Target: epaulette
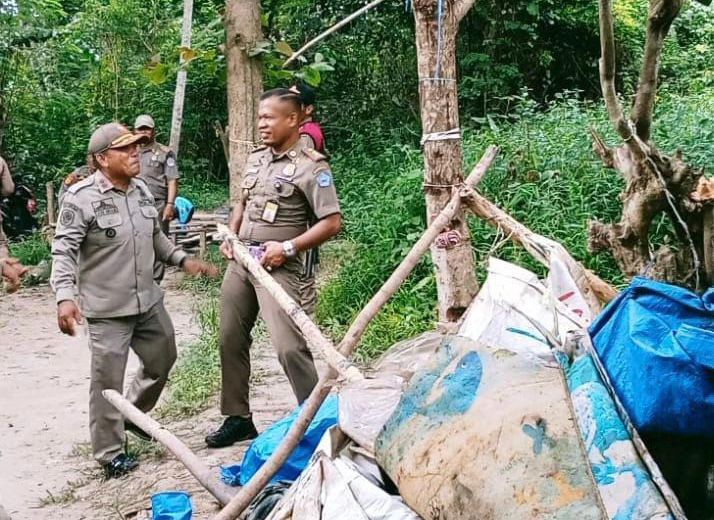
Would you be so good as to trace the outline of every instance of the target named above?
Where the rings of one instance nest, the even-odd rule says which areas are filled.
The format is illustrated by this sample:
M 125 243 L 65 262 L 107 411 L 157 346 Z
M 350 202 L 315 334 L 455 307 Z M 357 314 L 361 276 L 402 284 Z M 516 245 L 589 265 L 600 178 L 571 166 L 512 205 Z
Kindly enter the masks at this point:
M 93 186 L 95 182 L 95 175 L 91 175 L 86 178 L 80 181 L 73 184 L 69 187 L 67 191 L 74 194 L 83 189 L 90 186 Z
M 327 157 L 316 150 L 312 148 L 304 148 L 303 147 L 302 152 L 315 162 L 317 162 L 322 161 L 327 159 Z
M 253 145 L 250 151 L 251 154 L 264 151 L 268 148 L 267 145 L 261 144 L 257 144 Z
M 160 143 L 157 142 L 156 144 L 159 151 L 160 151 L 168 155 L 169 153 L 173 153 L 173 150 L 169 147 Z

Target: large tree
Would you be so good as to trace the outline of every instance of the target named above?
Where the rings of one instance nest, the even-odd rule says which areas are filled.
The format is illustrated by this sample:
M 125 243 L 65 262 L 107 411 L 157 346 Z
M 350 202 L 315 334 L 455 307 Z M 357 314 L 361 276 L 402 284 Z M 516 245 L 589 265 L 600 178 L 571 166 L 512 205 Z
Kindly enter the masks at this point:
M 250 52 L 263 37 L 261 26 L 261 9 L 259 0 L 227 0 L 225 17 L 227 74 L 229 161 L 230 189 L 231 202 L 236 202 L 240 192 L 240 183 L 242 171 L 253 146 L 257 139 L 257 114 L 259 99 L 263 89 L 262 65 L 259 55 L 254 55 Z
M 683 7 L 684 0 L 649 0 L 645 45 L 638 85 L 629 114 L 625 117 L 616 88 L 615 35 L 611 0 L 599 0 L 601 48 L 600 71 L 601 88 L 610 120 L 623 142 L 614 148 L 608 147 L 603 139 L 593 129 L 594 149 L 605 165 L 621 173 L 626 185 L 621 195 L 623 209 L 619 222 L 606 224 L 596 221 L 590 223 L 589 249 L 594 252 L 610 250 L 623 273 L 629 276 L 646 275 L 652 278 L 686 284 L 701 289 L 713 281 L 711 265 L 712 241 L 704 239 L 711 234 L 705 223 L 705 214 L 712 211 L 706 204 L 692 196 L 703 174 L 703 170 L 694 168 L 685 161 L 680 151 L 668 156 L 657 148 L 652 138 L 653 111 L 657 92 L 659 67 L 664 41 L 674 21 Z M 650 241 L 650 230 L 653 223 L 663 213 L 669 217 L 680 243 L 675 247 L 664 245 L 654 249 Z
M 456 54 L 456 40 L 460 21 L 473 5 L 475 0 L 413 0 L 413 7 L 415 19 L 420 99 L 425 167 L 424 180 L 428 223 L 432 222 L 449 201 L 452 189 L 463 182 L 462 148 L 459 130 Z M 439 318 L 442 323 L 456 322 L 463 313 L 478 290 L 473 253 L 464 212 L 460 210 L 450 223 L 449 229 L 457 231 L 462 240 L 449 249 L 432 246 L 432 258 L 436 273 L 439 308 Z

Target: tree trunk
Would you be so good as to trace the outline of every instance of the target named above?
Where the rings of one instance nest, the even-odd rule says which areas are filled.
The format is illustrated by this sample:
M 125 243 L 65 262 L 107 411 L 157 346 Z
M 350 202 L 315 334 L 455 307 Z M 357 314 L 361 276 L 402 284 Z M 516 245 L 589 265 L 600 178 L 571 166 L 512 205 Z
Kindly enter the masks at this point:
M 229 158 L 230 190 L 231 203 L 236 203 L 240 193 L 240 185 L 242 172 L 253 145 L 257 140 L 257 115 L 259 99 L 263 89 L 262 74 L 262 63 L 258 57 L 250 57 L 248 53 L 262 37 L 261 22 L 261 10 L 259 0 L 228 0 L 226 6 L 225 30 L 226 35 L 227 83 L 230 151 Z
M 444 132 L 459 128 L 459 120 L 456 75 L 456 37 L 463 3 L 452 0 L 443 0 L 444 13 L 442 17 L 441 38 L 439 38 L 437 8 L 439 0 L 414 0 L 413 4 L 416 26 L 416 36 L 422 128 L 424 136 L 438 132 Z M 479 289 L 475 276 L 475 265 L 464 210 L 459 210 L 448 227 L 459 232 L 463 240 L 452 249 L 442 249 L 432 246 L 431 252 L 436 274 L 439 306 L 439 318 L 442 323 L 456 322 L 463 313 Z M 463 180 L 462 169 L 462 150 L 460 138 L 440 140 L 428 140 L 424 142 L 425 190 L 428 223 L 433 220 L 449 202 L 452 186 L 460 184 Z
M 182 125 L 186 83 L 187 81 L 187 71 L 183 57 L 180 58 L 181 66 L 177 75 L 177 80 L 174 99 L 169 147 L 178 155 L 179 149 Z M 184 0 L 181 45 L 182 48 L 191 48 L 191 43 L 193 0 Z

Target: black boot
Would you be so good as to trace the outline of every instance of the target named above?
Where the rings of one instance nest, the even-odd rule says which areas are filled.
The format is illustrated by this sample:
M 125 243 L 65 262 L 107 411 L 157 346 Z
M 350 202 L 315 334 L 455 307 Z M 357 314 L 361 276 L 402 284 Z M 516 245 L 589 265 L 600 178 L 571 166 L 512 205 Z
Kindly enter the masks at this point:
M 215 448 L 227 447 L 237 442 L 253 439 L 258 435 L 257 431 L 251 418 L 245 418 L 237 416 L 231 416 L 226 418 L 220 428 L 206 437 L 205 441 L 208 447 Z
M 138 466 L 138 462 L 134 459 L 123 453 L 116 456 L 111 462 L 103 464 L 104 475 L 107 479 L 118 478 L 128 473 L 133 470 Z

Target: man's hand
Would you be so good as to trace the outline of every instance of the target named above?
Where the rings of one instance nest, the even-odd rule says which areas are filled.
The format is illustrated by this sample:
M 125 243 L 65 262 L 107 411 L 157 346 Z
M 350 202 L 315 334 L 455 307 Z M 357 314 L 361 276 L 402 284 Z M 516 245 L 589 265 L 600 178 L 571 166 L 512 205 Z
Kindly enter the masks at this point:
M 282 266 L 287 260 L 283 250 L 283 246 L 281 242 L 273 241 L 268 241 L 264 243 L 265 251 L 261 259 L 261 265 L 268 270 Z
M 184 272 L 193 276 L 199 276 L 204 275 L 210 278 L 216 278 L 219 272 L 218 268 L 214 265 L 192 257 L 188 257 L 184 262 L 182 267 Z
M 164 209 L 162 219 L 163 217 L 163 221 L 170 221 L 174 219 L 175 217 L 175 208 L 174 204 L 166 204 L 165 208 Z
M 222 254 L 229 260 L 234 260 L 232 244 L 228 240 L 224 240 L 221 244 L 219 249 Z
M 6 282 L 6 291 L 9 293 L 16 292 L 20 287 L 22 277 L 28 272 L 28 268 L 24 266 L 16 258 L 0 258 L 0 263 L 2 266 L 2 277 Z
M 58 324 L 60 329 L 63 333 L 71 336 L 75 336 L 75 328 L 77 324 L 83 323 L 83 318 L 81 313 L 74 301 L 69 300 L 65 300 L 59 303 L 57 312 L 58 318 Z

